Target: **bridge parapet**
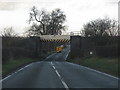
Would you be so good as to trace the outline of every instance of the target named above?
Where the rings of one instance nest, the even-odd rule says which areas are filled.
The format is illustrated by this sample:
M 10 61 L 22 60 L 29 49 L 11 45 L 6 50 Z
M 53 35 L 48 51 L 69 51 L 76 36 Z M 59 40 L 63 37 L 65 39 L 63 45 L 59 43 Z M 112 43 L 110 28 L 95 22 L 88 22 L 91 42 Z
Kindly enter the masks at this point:
M 46 42 L 69 42 L 70 40 L 70 36 L 68 35 L 41 35 L 40 37 L 41 41 Z

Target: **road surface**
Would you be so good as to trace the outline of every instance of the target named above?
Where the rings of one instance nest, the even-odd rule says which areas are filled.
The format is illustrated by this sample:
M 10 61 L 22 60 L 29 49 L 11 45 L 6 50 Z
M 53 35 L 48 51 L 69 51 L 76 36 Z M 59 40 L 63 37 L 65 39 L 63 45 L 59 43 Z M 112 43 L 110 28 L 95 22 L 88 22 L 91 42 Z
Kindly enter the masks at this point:
M 118 79 L 107 75 L 93 70 L 87 68 L 76 64 L 70 63 L 65 61 L 67 56 L 69 52 L 69 48 L 67 48 L 63 50 L 62 53 L 55 53 L 46 58 L 44 61 L 33 63 L 26 66 L 17 71 L 11 75 L 7 77 L 2 80 L 2 84 L 3 88 L 64 88 L 68 90 L 71 88 L 117 88 L 118 86 Z

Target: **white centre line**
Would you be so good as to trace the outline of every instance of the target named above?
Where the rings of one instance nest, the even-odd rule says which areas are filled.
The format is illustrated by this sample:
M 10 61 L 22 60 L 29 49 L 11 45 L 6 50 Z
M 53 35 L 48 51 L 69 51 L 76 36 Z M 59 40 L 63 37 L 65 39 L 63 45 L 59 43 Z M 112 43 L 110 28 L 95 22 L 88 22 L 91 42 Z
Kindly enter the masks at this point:
M 61 81 L 66 90 L 69 90 L 69 87 L 68 86 L 63 79 L 55 67 L 51 61 L 51 64 L 57 75 Z
M 53 68 L 55 69 L 54 65 Z
M 55 70 L 55 71 L 59 77 L 61 77 L 57 70 Z
M 51 61 L 51 65 L 54 66 L 52 62 Z

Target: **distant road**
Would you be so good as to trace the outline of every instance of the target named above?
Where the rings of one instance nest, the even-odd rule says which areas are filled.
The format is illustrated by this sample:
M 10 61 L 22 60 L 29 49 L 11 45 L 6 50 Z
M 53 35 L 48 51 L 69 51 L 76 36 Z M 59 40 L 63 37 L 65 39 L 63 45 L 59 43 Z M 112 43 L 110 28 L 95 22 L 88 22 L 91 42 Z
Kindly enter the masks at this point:
M 65 60 L 69 52 L 69 47 L 62 51 L 62 53 L 55 53 L 46 58 L 44 61 L 34 63 L 30 64 L 25 67 L 24 67 L 10 76 L 6 77 L 2 82 L 3 84 L 3 88 L 65 88 L 68 90 L 70 89 L 68 88 L 117 88 L 118 86 L 118 79 L 92 70 L 79 65 L 67 62 Z

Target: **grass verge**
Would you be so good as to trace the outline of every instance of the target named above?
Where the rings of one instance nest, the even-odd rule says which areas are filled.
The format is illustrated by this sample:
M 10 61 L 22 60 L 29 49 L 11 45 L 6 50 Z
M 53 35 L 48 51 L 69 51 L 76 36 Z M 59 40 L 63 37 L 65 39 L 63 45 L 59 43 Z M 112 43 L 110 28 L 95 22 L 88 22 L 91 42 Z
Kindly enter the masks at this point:
M 118 72 L 120 72 L 120 70 L 117 68 L 120 68 L 120 66 L 118 64 L 118 59 L 114 58 L 97 58 L 93 57 L 95 58 L 91 57 L 93 58 L 84 58 L 78 59 L 80 58 L 76 59 L 70 59 L 69 62 L 71 62 L 84 66 L 92 68 L 102 72 L 104 72 L 112 75 L 118 77 Z
M 37 59 L 25 58 L 20 58 L 22 59 L 10 60 L 6 62 L 6 63 L 2 65 L 2 76 L 4 77 L 13 72 L 28 64 L 32 62 L 34 62 L 39 61 Z M 53 53 L 54 53 L 54 51 L 50 51 L 52 52 L 42 53 L 40 58 L 38 59 L 43 60 L 48 56 Z
M 23 59 L 10 60 L 6 63 L 2 65 L 2 75 L 3 77 L 12 72 L 25 65 L 32 62 L 36 61 L 38 60 L 27 58 L 21 58 Z

